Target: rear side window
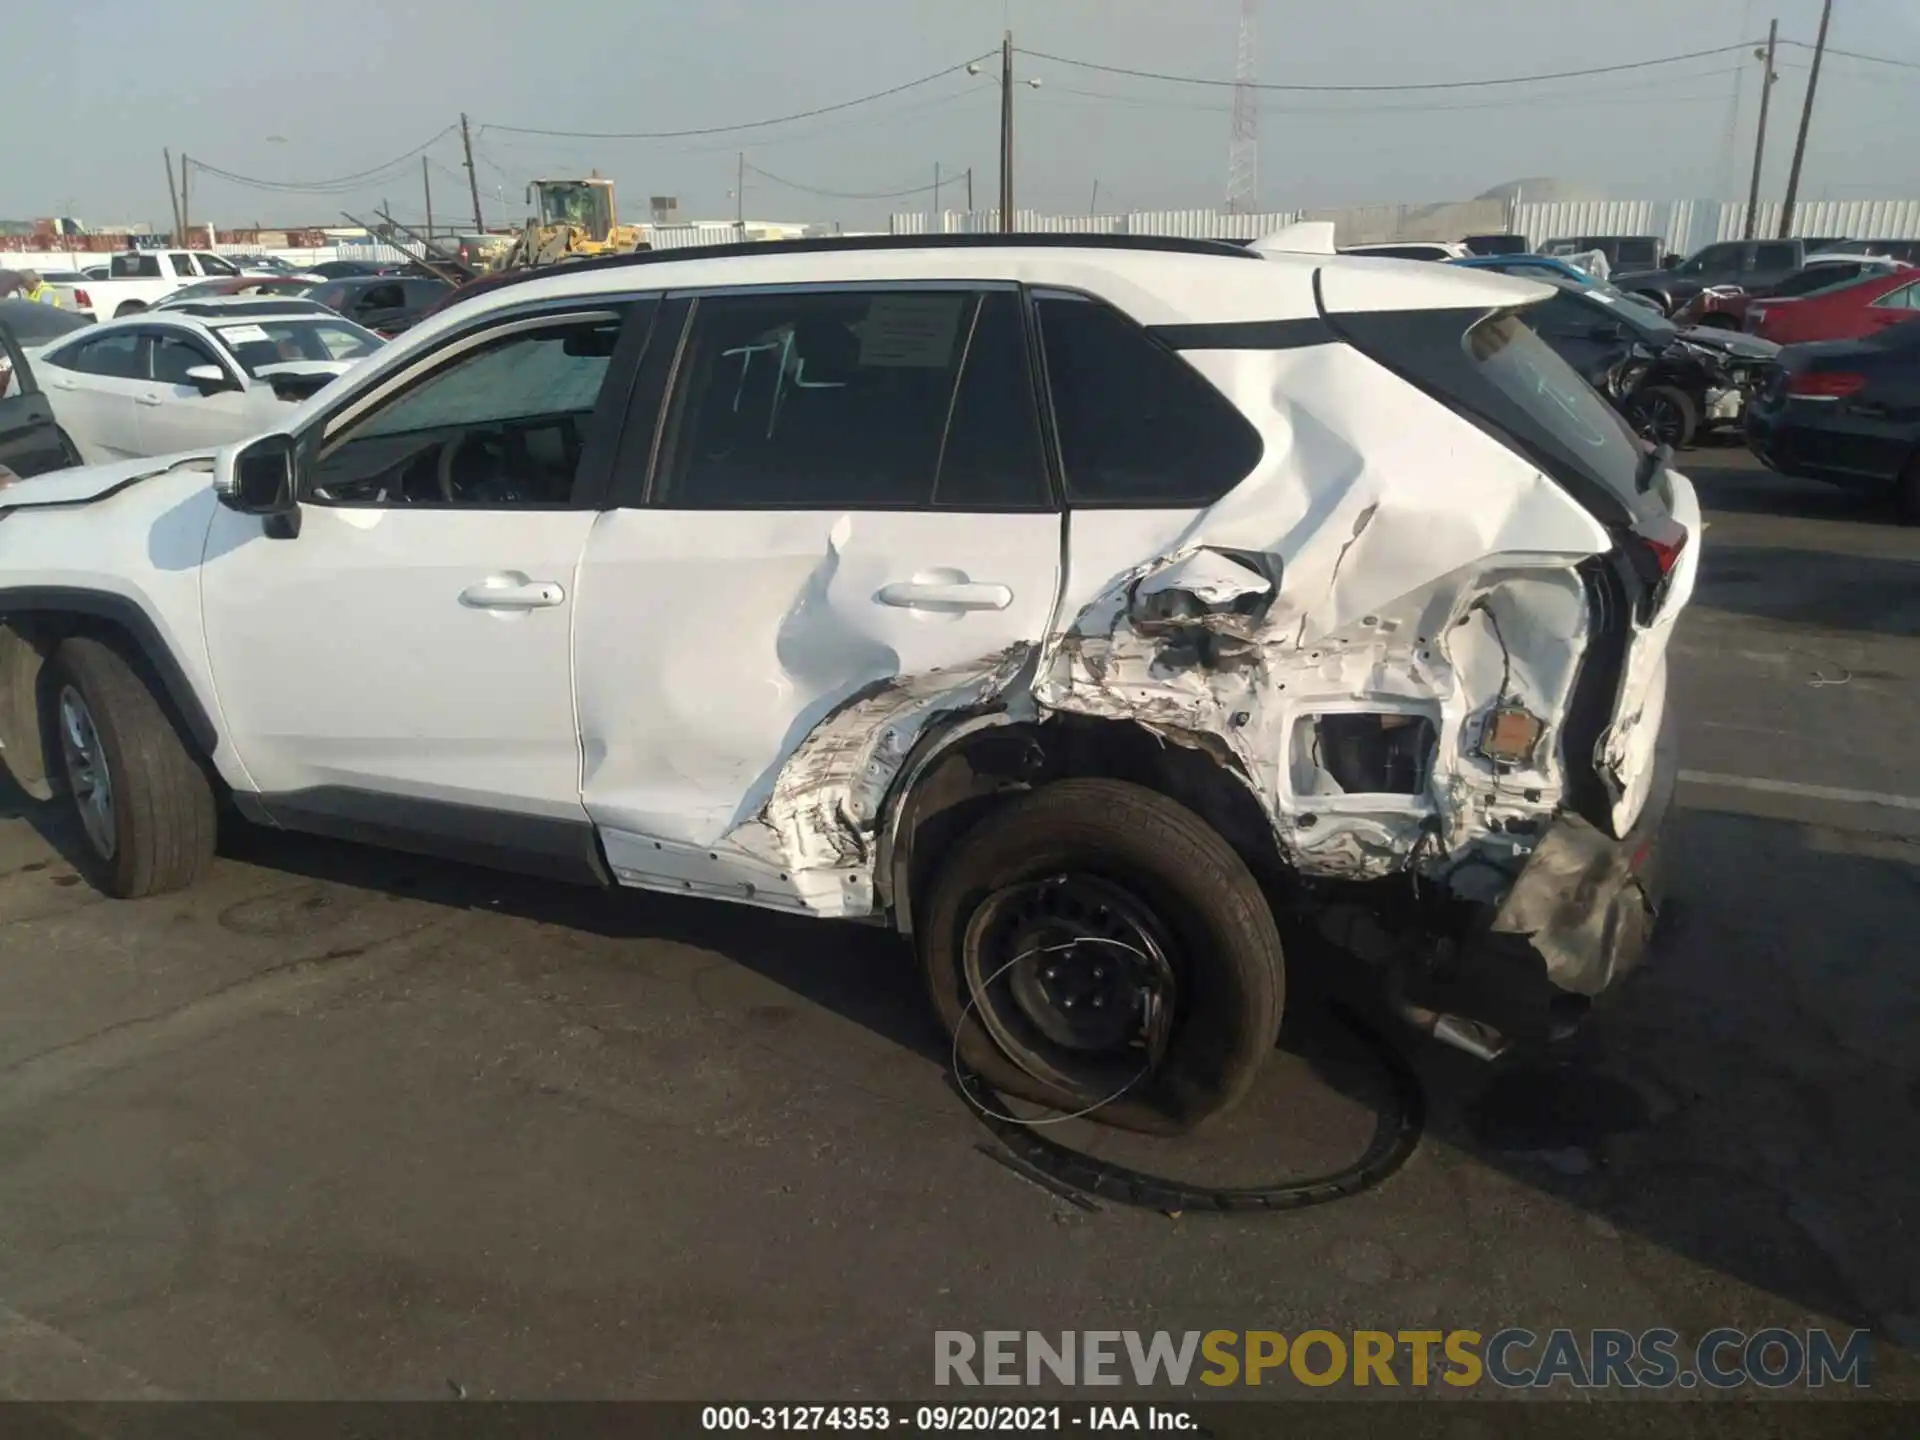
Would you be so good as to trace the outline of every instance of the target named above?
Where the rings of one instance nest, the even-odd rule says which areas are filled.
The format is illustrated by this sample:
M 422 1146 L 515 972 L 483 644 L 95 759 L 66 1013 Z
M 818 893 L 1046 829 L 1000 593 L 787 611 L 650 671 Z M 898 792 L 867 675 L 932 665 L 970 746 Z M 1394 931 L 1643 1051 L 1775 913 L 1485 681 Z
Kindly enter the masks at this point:
M 115 256 L 109 263 L 110 278 L 158 278 L 161 274 L 158 255 L 142 253 Z
M 1786 269 L 1797 265 L 1800 259 L 1800 246 L 1791 242 L 1758 243 L 1753 267 L 1760 270 L 1775 270 Z
M 1657 268 L 1661 258 L 1658 242 L 1647 239 L 1622 239 L 1615 247 L 1615 264 L 1617 268 Z
M 1867 267 L 1857 263 L 1828 263 L 1802 270 L 1785 278 L 1772 287 L 1770 293 L 1775 296 L 1784 298 L 1812 294 L 1844 285 L 1860 277 Z
M 1514 313 L 1470 310 L 1347 313 L 1329 318 L 1354 346 L 1453 409 L 1505 439 L 1605 519 L 1628 519 L 1644 504 L 1637 482 L 1643 449 L 1614 409 Z
M 1210 505 L 1236 486 L 1259 463 L 1264 443 L 1249 421 L 1194 368 L 1113 307 L 1077 296 L 1043 295 L 1036 302 L 1069 505 L 1183 508 Z
M 84 343 L 75 351 L 67 351 L 62 361 L 68 368 L 85 373 L 124 379 L 145 379 L 139 356 L 140 336 L 133 332 L 123 332 Z
M 450 286 L 444 281 L 429 279 L 403 281 L 406 304 L 411 307 L 422 307 L 433 303 L 450 290 Z
M 680 372 L 653 503 L 688 509 L 1042 509 L 1050 505 L 1017 297 L 1013 291 L 847 291 L 798 294 L 738 294 L 699 299 Z

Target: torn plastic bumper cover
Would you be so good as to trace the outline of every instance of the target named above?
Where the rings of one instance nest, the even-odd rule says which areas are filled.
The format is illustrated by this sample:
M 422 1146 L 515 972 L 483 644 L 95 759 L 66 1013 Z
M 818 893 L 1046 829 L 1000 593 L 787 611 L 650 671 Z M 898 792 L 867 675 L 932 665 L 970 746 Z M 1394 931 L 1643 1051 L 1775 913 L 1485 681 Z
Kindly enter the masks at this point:
M 1456 962 L 1461 988 L 1475 998 L 1451 1005 L 1517 1039 L 1538 1040 L 1561 1036 L 1582 1018 L 1592 1003 L 1640 964 L 1649 945 L 1662 900 L 1663 845 L 1678 773 L 1675 721 L 1670 707 L 1663 717 L 1655 752 L 1653 786 L 1640 816 L 1624 838 L 1615 839 L 1577 814 L 1563 813 L 1550 825 L 1483 931 L 1463 943 Z

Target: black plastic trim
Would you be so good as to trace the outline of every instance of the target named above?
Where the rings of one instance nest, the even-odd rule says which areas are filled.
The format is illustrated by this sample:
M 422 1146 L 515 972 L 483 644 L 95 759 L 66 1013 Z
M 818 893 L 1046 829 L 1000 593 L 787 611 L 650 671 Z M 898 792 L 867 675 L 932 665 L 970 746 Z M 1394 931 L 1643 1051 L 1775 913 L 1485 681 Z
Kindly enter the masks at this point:
M 1339 337 L 1325 320 L 1319 317 L 1278 320 L 1147 326 L 1148 333 L 1174 350 L 1272 350 L 1302 348 L 1339 342 Z
M 697 300 L 683 295 L 665 297 L 657 308 L 646 348 L 637 365 L 613 460 L 611 484 L 604 501 L 605 508 L 641 508 L 646 506 L 668 403 Z
M 207 757 L 218 747 L 218 729 L 151 618 L 136 602 L 116 594 L 59 587 L 15 587 L 0 589 L 0 618 L 20 614 L 76 614 L 113 623 L 130 637 L 166 691 L 167 697 L 194 742 Z
M 545 878 L 604 887 L 613 885 L 591 822 L 529 815 L 330 785 L 286 793 L 249 795 L 245 811 L 261 814 L 281 828 Z

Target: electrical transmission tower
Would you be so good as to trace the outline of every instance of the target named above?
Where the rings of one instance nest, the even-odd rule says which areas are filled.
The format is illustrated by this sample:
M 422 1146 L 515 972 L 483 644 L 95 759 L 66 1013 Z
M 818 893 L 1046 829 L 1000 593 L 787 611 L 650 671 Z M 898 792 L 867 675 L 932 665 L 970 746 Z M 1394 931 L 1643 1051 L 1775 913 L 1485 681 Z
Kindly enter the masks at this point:
M 1258 102 L 1255 88 L 1257 59 L 1256 0 L 1241 0 L 1226 201 L 1228 213 L 1250 213 L 1258 208 Z

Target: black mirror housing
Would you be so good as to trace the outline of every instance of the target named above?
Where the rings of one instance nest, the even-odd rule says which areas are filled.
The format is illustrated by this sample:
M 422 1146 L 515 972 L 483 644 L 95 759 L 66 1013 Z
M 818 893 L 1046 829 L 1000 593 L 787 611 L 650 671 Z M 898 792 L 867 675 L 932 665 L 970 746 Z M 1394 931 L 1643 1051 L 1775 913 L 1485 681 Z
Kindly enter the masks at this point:
M 219 502 L 240 513 L 269 517 L 293 516 L 298 514 L 296 448 L 292 436 L 276 434 L 254 441 L 243 448 L 234 458 L 230 476 L 216 486 Z

